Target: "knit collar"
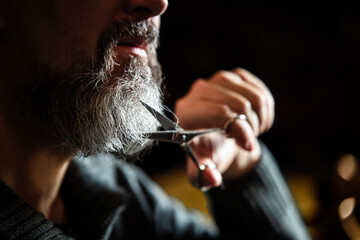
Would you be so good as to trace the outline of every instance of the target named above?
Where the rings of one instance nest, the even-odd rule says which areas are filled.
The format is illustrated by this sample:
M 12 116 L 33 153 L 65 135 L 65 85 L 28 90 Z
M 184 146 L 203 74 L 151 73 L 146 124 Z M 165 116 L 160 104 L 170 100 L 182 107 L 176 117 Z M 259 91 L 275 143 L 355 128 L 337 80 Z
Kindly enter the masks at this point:
M 65 177 L 61 190 L 66 209 L 67 223 L 72 230 L 72 236 L 81 239 L 105 239 L 110 235 L 115 217 L 123 208 L 128 199 L 127 193 L 120 188 L 116 188 L 109 182 L 101 180 L 101 176 L 95 176 L 96 172 L 86 160 L 75 158 L 71 163 Z M 27 203 L 17 194 L 2 181 L 0 179 L 0 238 L 11 239 L 17 238 L 22 239 L 24 235 L 28 239 L 47 239 L 55 237 L 59 239 L 72 239 L 67 236 L 41 213 Z M 105 172 L 102 170 L 102 176 L 106 175 L 110 179 L 111 168 L 109 166 Z
M 3 239 L 48 239 L 52 238 L 65 239 L 71 239 L 63 234 L 59 229 L 54 226 L 52 222 L 48 221 L 43 214 L 39 212 L 28 204 L 2 181 L 0 179 L 0 238 Z

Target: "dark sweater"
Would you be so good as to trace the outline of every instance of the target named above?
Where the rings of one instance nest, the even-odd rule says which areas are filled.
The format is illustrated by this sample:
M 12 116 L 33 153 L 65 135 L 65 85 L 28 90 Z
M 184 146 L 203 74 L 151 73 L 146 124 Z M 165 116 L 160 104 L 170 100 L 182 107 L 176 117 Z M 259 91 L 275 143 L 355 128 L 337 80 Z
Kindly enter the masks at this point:
M 211 211 L 216 222 L 216 226 L 202 214 L 198 212 L 187 210 L 182 204 L 168 196 L 136 166 L 118 160 L 112 155 L 101 155 L 89 158 L 75 158 L 71 163 L 63 183 L 61 191 L 66 206 L 67 222 L 66 226 L 55 226 L 40 213 L 30 206 L 11 189 L 0 180 L 0 239 L 72 239 L 68 236 L 79 239 L 236 239 L 310 239 L 292 198 L 271 154 L 266 147 L 262 146 L 263 154 L 260 163 L 255 170 L 231 183 L 227 183 L 224 188 L 213 189 L 206 193 Z

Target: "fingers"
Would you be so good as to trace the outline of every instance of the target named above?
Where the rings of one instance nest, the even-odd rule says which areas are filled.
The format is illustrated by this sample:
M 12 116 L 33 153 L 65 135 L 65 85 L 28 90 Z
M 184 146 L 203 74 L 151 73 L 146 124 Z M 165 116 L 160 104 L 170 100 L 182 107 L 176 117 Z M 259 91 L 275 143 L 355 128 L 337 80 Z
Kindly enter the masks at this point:
M 187 174 L 190 181 L 194 186 L 202 190 L 206 190 L 212 187 L 219 186 L 222 182 L 222 177 L 220 173 L 216 168 L 215 161 L 213 154 L 216 147 L 210 137 L 200 137 L 193 140 L 190 147 L 199 165 L 198 167 L 191 158 L 187 156 Z
M 266 110 L 267 113 L 266 118 L 264 122 L 264 131 L 266 131 L 270 129 L 274 121 L 275 117 L 275 110 L 274 112 L 275 104 L 274 99 L 271 93 L 265 84 L 258 78 L 247 70 L 241 68 L 237 68 L 233 70 L 233 72 L 240 76 L 243 80 L 251 84 L 260 91 L 260 94 L 264 97 L 257 98 L 257 103 L 259 104 L 254 104 L 258 106 L 263 104 L 266 105 L 267 111 Z
M 217 125 L 213 125 L 212 127 L 222 127 L 226 120 L 234 116 L 234 113 L 241 113 L 246 115 L 248 123 L 250 124 L 256 136 L 259 132 L 259 119 L 257 115 L 252 108 L 252 104 L 251 103 L 246 96 L 242 95 L 235 91 L 230 88 L 227 88 L 219 84 L 215 84 L 211 82 L 203 80 L 197 80 L 194 84 L 192 91 L 193 93 L 193 97 L 198 99 L 199 103 L 204 110 L 199 109 L 197 110 L 201 112 L 206 111 L 211 111 L 215 113 L 215 116 L 210 116 L 215 120 L 221 118 L 221 122 L 217 122 Z M 211 103 L 211 106 L 206 107 L 207 103 Z M 191 106 L 192 109 L 196 106 Z
M 243 69 L 238 68 L 231 71 L 220 71 L 214 74 L 208 81 L 232 92 L 234 96 L 241 96 L 248 101 L 248 107 L 255 112 L 258 118 L 259 122 L 259 132 L 262 133 L 268 130 L 271 126 L 273 122 L 274 118 L 274 101 L 272 96 L 268 89 L 262 81 L 257 78 L 249 72 Z M 238 104 L 235 100 L 230 105 L 231 109 L 235 112 L 239 112 L 236 107 L 232 106 Z M 252 120 L 253 116 L 249 116 L 250 120 Z M 257 135 L 257 129 L 254 129 L 254 130 Z M 243 114 L 247 114 L 246 112 Z
M 230 128 L 228 133 L 235 138 L 239 145 L 248 150 L 252 149 L 252 143 L 257 136 L 266 131 L 272 126 L 274 119 L 274 101 L 270 92 L 263 82 L 246 70 L 238 68 L 231 71 L 219 71 L 207 80 L 200 79 L 195 82 L 188 94 L 176 102 L 175 111 L 179 118 L 180 125 L 187 129 L 192 129 L 224 127 L 224 124 L 230 119 L 239 114 L 243 114 L 247 117 L 246 121 L 235 121 Z
M 255 136 L 253 131 L 250 125 L 246 119 L 237 119 L 228 127 L 227 132 L 227 134 L 233 137 L 236 141 L 236 143 L 245 149 L 251 151 L 254 149 L 255 143 Z
M 187 168 L 188 177 L 193 185 L 203 191 L 206 191 L 213 187 L 217 187 L 221 185 L 222 183 L 222 176 L 221 174 L 214 163 L 211 159 L 202 159 L 201 163 L 204 167 L 203 170 L 199 171 L 193 162 L 189 159 L 188 160 Z
M 228 105 L 212 101 L 203 100 L 199 101 L 192 101 L 190 106 L 178 106 L 179 109 L 187 109 L 183 113 L 178 115 L 183 128 L 190 129 L 213 128 L 224 128 L 226 123 L 231 119 L 237 116 L 237 113 L 233 112 Z M 252 150 L 253 145 L 252 144 L 256 136 L 255 132 L 252 128 L 258 129 L 258 122 L 256 114 L 250 110 L 248 111 L 239 109 L 239 112 L 246 114 L 247 118 L 245 121 L 240 119 L 235 121 L 230 125 L 228 129 L 227 134 L 235 139 L 239 146 L 240 146 L 247 150 Z M 187 104 L 187 100 L 183 103 L 179 102 L 178 104 Z M 254 117 L 251 120 L 250 116 Z
M 222 174 L 232 172 L 228 176 L 237 176 L 249 170 L 254 164 L 254 160 L 259 159 L 261 151 L 258 143 L 256 137 L 260 134 L 268 130 L 272 125 L 274 120 L 274 100 L 270 92 L 264 83 L 259 79 L 249 72 L 243 69 L 238 68 L 231 71 L 220 71 L 216 73 L 207 80 L 200 79 L 195 82 L 188 93 L 176 102 L 175 107 L 175 113 L 178 117 L 179 122 L 182 127 L 186 129 L 217 128 L 223 128 L 227 126 L 226 135 L 218 132 L 213 135 L 209 134 L 193 139 L 191 145 L 198 160 L 203 166 L 207 166 L 200 173 L 198 168 L 188 157 L 188 176 L 192 183 L 199 188 L 220 186 L 222 179 Z M 244 114 L 247 119 L 236 118 L 240 114 Z M 231 138 L 227 138 L 228 134 Z
M 228 168 L 232 161 L 223 161 L 227 158 L 232 160 L 236 154 L 236 152 L 231 151 L 236 143 L 231 139 L 227 138 L 223 135 L 218 133 L 210 133 L 210 134 L 198 137 L 191 142 L 191 147 L 198 161 L 200 166 L 200 171 L 198 168 L 191 159 L 192 158 L 187 158 L 187 173 L 188 177 L 193 185 L 198 188 L 204 191 L 217 186 L 221 185 L 222 181 L 222 177 L 221 172 L 224 172 Z

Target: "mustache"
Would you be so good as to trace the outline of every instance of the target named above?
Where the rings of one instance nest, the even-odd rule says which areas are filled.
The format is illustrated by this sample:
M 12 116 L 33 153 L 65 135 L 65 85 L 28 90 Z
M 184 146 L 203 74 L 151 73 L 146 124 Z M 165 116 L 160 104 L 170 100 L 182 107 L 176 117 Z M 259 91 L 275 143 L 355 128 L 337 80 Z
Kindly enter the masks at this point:
M 114 22 L 101 33 L 98 43 L 97 62 L 102 62 L 106 61 L 106 57 L 111 56 L 114 48 L 116 47 L 117 43 L 124 39 L 140 39 L 146 41 L 148 45 L 153 45 L 156 49 L 159 45 L 159 31 L 157 27 L 152 23 L 145 20 L 138 21 L 118 21 Z

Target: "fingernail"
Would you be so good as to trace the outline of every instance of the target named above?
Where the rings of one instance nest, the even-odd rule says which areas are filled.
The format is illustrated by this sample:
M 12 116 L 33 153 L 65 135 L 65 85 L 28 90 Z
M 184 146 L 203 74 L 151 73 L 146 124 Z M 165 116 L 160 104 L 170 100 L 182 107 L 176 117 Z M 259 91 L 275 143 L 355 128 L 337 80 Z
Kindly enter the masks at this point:
M 252 138 L 251 138 L 246 142 L 245 147 L 246 149 L 250 151 L 254 149 L 255 145 L 255 140 Z

